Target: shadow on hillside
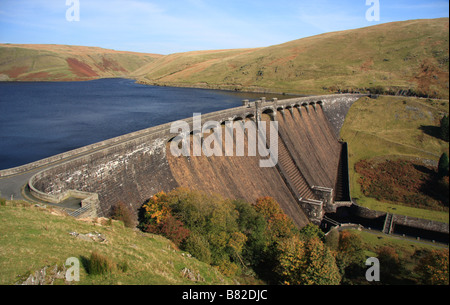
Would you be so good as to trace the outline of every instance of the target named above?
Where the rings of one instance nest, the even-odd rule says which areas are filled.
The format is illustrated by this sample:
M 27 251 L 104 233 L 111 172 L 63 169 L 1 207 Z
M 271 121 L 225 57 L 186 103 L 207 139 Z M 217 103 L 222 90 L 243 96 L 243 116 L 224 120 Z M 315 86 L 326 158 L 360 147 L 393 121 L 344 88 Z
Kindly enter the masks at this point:
M 436 138 L 439 139 L 441 139 L 440 132 L 440 127 L 436 126 L 428 126 L 422 125 L 418 128 L 421 130 L 426 134 Z

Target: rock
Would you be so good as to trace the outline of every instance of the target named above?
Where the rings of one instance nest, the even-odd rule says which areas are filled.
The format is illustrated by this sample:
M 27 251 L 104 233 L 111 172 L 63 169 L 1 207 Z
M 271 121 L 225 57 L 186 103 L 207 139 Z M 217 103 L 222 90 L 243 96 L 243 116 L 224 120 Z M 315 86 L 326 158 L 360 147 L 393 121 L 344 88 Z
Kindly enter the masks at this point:
M 71 235 L 82 240 L 88 241 L 90 242 L 95 241 L 93 242 L 98 242 L 102 243 L 107 242 L 107 240 L 105 236 L 97 232 L 90 233 L 84 234 L 79 233 L 75 232 L 70 232 L 69 235 Z
M 189 269 L 185 267 L 181 272 L 182 276 L 185 277 L 194 282 L 204 282 L 205 280 L 201 275 L 200 273 L 196 272 L 192 271 Z M 196 273 L 198 274 L 196 276 L 195 272 Z

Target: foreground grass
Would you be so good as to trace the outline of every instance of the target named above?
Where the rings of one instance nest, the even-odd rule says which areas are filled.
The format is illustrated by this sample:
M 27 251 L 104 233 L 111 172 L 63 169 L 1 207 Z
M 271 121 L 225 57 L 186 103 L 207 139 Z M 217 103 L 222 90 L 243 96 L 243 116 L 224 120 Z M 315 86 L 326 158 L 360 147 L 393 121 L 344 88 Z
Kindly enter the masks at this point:
M 448 112 L 449 100 L 433 100 L 387 96 L 381 96 L 377 99 L 362 98 L 351 107 L 341 131 L 341 138 L 349 144 L 349 169 L 352 197 L 357 199 L 358 203 L 371 209 L 444 222 L 449 222 L 449 214 L 445 212 L 433 211 L 409 207 L 399 204 L 383 202 L 367 197 L 362 192 L 358 180 L 360 176 L 355 170 L 355 164 L 361 160 L 374 160 L 378 161 L 403 159 L 417 161 L 437 165 L 440 155 L 444 152 L 449 152 L 449 143 L 439 139 L 435 131 L 443 114 Z
M 80 221 L 48 208 L 44 209 L 20 202 L 8 202 L 0 206 L 0 285 L 14 284 L 25 280 L 28 275 L 47 266 L 63 266 L 68 257 L 77 257 L 81 263 L 79 284 L 86 285 L 126 284 L 131 285 L 153 285 L 204 284 L 210 285 L 219 284 L 232 284 L 231 280 L 226 278 L 210 266 L 199 261 L 176 249 L 170 241 L 160 236 L 142 233 L 133 229 L 125 228 L 121 222 L 115 221 L 101 225 L 92 221 Z M 117 270 L 107 275 L 89 275 L 86 265 L 93 251 L 101 254 L 107 257 L 116 264 L 126 264 L 126 270 Z M 97 232 L 106 237 L 107 241 L 103 243 L 83 240 L 70 235 L 70 232 L 86 233 Z M 185 267 L 200 275 L 205 281 L 193 282 L 183 276 L 181 272 Z

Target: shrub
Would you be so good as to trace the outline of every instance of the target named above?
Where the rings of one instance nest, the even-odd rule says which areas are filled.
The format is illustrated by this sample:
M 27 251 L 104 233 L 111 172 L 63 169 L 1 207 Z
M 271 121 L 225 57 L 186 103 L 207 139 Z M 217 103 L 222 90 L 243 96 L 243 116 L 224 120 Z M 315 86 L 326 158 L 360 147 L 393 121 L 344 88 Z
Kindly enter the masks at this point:
M 190 232 L 189 230 L 184 227 L 183 223 L 172 216 L 168 216 L 161 224 L 158 231 L 161 234 L 172 241 L 178 246 L 180 246 L 183 241 L 189 236 Z
M 113 218 L 116 220 L 122 221 L 126 227 L 130 228 L 135 227 L 135 222 L 134 217 L 128 206 L 124 203 L 123 202 L 119 202 L 114 208 L 113 213 Z
M 186 240 L 184 248 L 187 251 L 199 260 L 206 263 L 210 264 L 211 262 L 211 253 L 209 243 L 205 238 L 198 234 L 194 233 L 192 233 Z
M 117 267 L 115 263 L 108 257 L 101 254 L 96 251 L 93 251 L 90 256 L 88 270 L 89 274 L 93 275 L 97 275 L 110 274 L 115 270 L 117 269 Z

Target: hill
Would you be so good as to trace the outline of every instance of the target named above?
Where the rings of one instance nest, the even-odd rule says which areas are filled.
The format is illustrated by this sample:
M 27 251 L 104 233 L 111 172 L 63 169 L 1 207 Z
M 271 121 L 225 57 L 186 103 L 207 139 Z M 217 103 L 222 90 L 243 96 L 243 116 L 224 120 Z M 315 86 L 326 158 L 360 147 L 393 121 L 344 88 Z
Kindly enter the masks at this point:
M 449 66 L 449 25 L 448 18 L 428 20 L 416 20 L 383 24 L 365 28 L 324 34 L 264 48 L 228 51 L 216 51 L 211 53 L 191 52 L 171 55 L 161 58 L 134 72 L 133 76 L 144 83 L 183 86 L 191 86 L 252 91 L 264 91 L 315 94 L 340 91 L 357 91 L 372 88 L 381 88 L 386 91 L 390 90 L 396 93 L 401 90 L 443 98 L 448 97 Z
M 438 100 L 407 97 L 380 96 L 376 99 L 365 97 L 353 104 L 348 113 L 341 131 L 340 137 L 349 144 L 349 166 L 350 184 L 352 196 L 359 204 L 375 210 L 444 222 L 448 222 L 448 179 L 446 190 L 437 188 L 440 183 L 433 180 L 434 173 L 437 169 L 438 161 L 442 153 L 449 153 L 449 143 L 441 139 L 439 135 L 439 128 L 441 117 L 448 114 L 449 104 L 448 100 Z M 367 186 L 372 187 L 370 192 L 364 192 L 362 182 Z M 366 179 L 362 180 L 362 172 L 366 174 Z M 388 179 L 397 174 L 394 181 Z M 360 163 L 364 161 L 369 163 Z
M 0 285 L 7 285 L 24 282 L 31 275 L 43 270 L 47 266 L 46 278 L 52 276 L 52 271 L 55 265 L 60 271 L 68 258 L 73 257 L 78 258 L 80 262 L 80 281 L 76 284 L 87 285 L 121 284 L 126 285 L 155 285 L 230 284 L 231 280 L 222 275 L 209 265 L 201 262 L 176 248 L 173 243 L 161 236 L 149 234 L 133 229 L 124 227 L 122 222 L 99 219 L 78 220 L 50 207 L 45 208 L 27 203 L 14 201 L 0 201 L 0 230 L 1 234 L 0 243 Z M 89 267 L 90 258 L 93 251 L 105 257 L 108 261 L 120 267 L 115 269 L 109 274 L 92 274 Z M 54 284 L 64 284 L 64 279 L 56 279 Z M 195 275 L 195 280 L 188 278 L 191 274 Z
M 381 93 L 415 95 L 439 98 L 449 98 L 449 22 L 448 18 L 388 23 L 359 29 L 328 33 L 263 48 L 185 52 L 167 55 L 145 54 L 115 51 L 92 47 L 52 45 L 22 45 L 0 44 L 0 80 L 53 80 L 84 80 L 107 77 L 131 77 L 144 84 L 265 92 L 308 94 L 322 94 L 331 92 L 364 91 L 369 89 Z
M 93 47 L 57 45 L 28 45 L 0 44 L 0 80 L 31 81 L 74 81 L 113 77 L 127 77 L 132 72 L 144 65 L 150 63 L 163 55 L 117 51 Z

